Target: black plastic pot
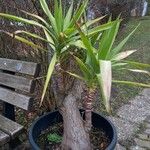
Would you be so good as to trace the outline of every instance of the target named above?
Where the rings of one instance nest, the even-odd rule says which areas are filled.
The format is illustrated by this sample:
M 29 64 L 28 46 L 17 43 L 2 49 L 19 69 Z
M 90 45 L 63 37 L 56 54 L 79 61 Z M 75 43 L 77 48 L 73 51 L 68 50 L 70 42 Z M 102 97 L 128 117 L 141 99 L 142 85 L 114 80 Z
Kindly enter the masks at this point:
M 40 148 L 37 144 L 36 142 L 37 138 L 41 133 L 41 132 L 45 130 L 50 126 L 54 125 L 56 123 L 63 122 L 62 117 L 58 111 L 54 111 L 56 112 L 51 112 L 38 118 L 32 125 L 29 132 L 29 141 L 33 150 L 40 150 Z M 117 135 L 116 130 L 114 126 L 108 119 L 101 115 L 93 112 L 92 115 L 92 123 L 94 127 L 98 128 L 103 129 L 106 134 L 106 137 L 107 135 L 110 141 L 110 142 L 109 146 L 105 149 L 108 150 L 114 150 L 116 145 L 117 139 Z M 80 110 L 82 114 L 85 111 L 81 110 Z

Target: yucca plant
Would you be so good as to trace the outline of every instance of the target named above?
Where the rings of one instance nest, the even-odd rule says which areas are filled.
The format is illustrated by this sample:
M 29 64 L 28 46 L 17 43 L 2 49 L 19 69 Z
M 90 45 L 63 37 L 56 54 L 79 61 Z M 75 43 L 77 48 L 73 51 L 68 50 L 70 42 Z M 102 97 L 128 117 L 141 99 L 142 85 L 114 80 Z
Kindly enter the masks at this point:
M 61 70 L 60 66 L 60 62 L 64 53 L 70 49 L 70 47 L 74 45 L 74 46 L 83 47 L 83 46 L 80 40 L 80 36 L 78 35 L 78 31 L 75 27 L 75 23 L 78 22 L 80 23 L 82 29 L 89 27 L 100 20 L 104 18 L 103 17 L 92 20 L 85 22 L 82 23 L 81 18 L 83 15 L 87 6 L 88 2 L 88 0 L 84 0 L 84 2 L 80 4 L 78 8 L 75 11 L 73 7 L 73 1 L 67 12 L 63 12 L 62 4 L 61 0 L 55 0 L 54 12 L 52 14 L 52 10 L 49 10 L 46 0 L 39 0 L 42 8 L 47 18 L 45 19 L 40 16 L 23 11 L 22 12 L 29 16 L 33 18 L 34 19 L 27 19 L 20 17 L 8 14 L 2 13 L 0 13 L 0 16 L 9 19 L 38 27 L 42 28 L 45 34 L 45 37 L 41 37 L 34 33 L 31 33 L 27 31 L 19 30 L 13 33 L 11 33 L 1 30 L 0 31 L 5 33 L 14 38 L 22 42 L 27 44 L 32 47 L 35 48 L 42 50 L 46 50 L 46 49 L 34 43 L 19 35 L 23 34 L 30 37 L 41 40 L 45 42 L 49 45 L 53 52 L 53 56 L 50 62 L 47 77 L 44 88 L 41 103 L 42 104 L 47 87 L 53 71 L 54 69 L 55 64 L 57 64 L 57 68 L 60 68 L 57 70 Z M 96 33 L 107 29 L 111 27 L 111 22 L 107 24 L 106 24 L 93 28 L 88 31 L 88 36 L 92 36 Z
M 116 83 L 125 84 L 132 86 L 150 87 L 150 84 L 147 84 L 129 81 L 122 81 L 113 79 L 112 72 L 116 70 L 120 70 L 122 71 L 126 70 L 146 74 L 150 76 L 150 73 L 147 71 L 145 69 L 150 67 L 150 65 L 148 64 L 139 63 L 134 61 L 131 61 L 123 60 L 132 54 L 136 52 L 136 50 L 133 50 L 121 51 L 123 47 L 132 34 L 133 34 L 138 27 L 139 25 L 122 41 L 121 41 L 116 47 L 114 43 L 118 32 L 121 21 L 122 20 L 118 17 L 113 23 L 111 28 L 103 32 L 100 36 L 96 35 L 96 40 L 93 41 L 93 38 L 90 37 L 84 33 L 83 33 L 81 28 L 77 24 L 76 26 L 80 34 L 83 44 L 85 47 L 86 59 L 84 59 L 74 56 L 75 59 L 80 68 L 82 75 L 77 74 L 69 72 L 68 73 L 73 76 L 84 81 L 87 85 L 86 94 L 84 98 L 85 107 L 85 119 L 86 121 L 85 126 L 88 131 L 90 131 L 92 125 L 91 120 L 92 105 L 94 100 L 94 96 L 96 89 L 97 85 L 99 87 L 106 109 L 109 112 L 111 112 L 110 102 L 111 90 L 112 83 Z M 108 22 L 111 22 L 111 18 L 110 18 Z
M 98 33 L 111 28 L 113 22 L 111 22 L 98 26 L 92 28 L 90 27 L 103 18 L 103 17 L 97 19 L 84 22 L 82 20 L 82 16 L 83 16 L 89 0 L 84 0 L 78 7 L 75 11 L 73 7 L 73 2 L 67 11 L 63 12 L 62 4 L 61 0 L 54 0 L 55 7 L 54 5 L 54 10 L 50 10 L 47 5 L 46 0 L 39 0 L 42 9 L 46 15 L 46 19 L 40 16 L 23 11 L 22 12 L 33 19 L 27 19 L 20 17 L 4 13 L 0 13 L 0 16 L 8 19 L 24 23 L 24 24 L 31 25 L 41 28 L 44 31 L 45 37 L 40 36 L 35 33 L 31 33 L 27 31 L 22 30 L 18 30 L 13 33 L 11 33 L 1 30 L 0 31 L 5 33 L 14 38 L 22 42 L 27 44 L 36 49 L 45 50 L 47 49 L 42 47 L 36 43 L 34 43 L 26 38 L 26 36 L 37 39 L 41 40 L 47 43 L 50 48 L 51 48 L 53 53 L 50 62 L 48 70 L 44 88 L 41 100 L 41 104 L 42 104 L 49 82 L 54 71 L 57 75 L 58 90 L 60 93 L 65 92 L 63 88 L 65 86 L 63 80 L 63 69 L 61 68 L 61 64 L 63 61 L 64 56 L 67 56 L 67 53 L 69 53 L 70 47 L 74 46 L 82 48 L 85 48 L 81 41 L 80 36 L 75 24 L 78 23 L 84 33 L 90 37 L 94 37 Z M 64 123 L 64 137 L 62 143 L 62 148 L 66 149 L 69 147 L 73 147 L 77 149 L 85 149 L 87 150 L 92 148 L 90 143 L 89 136 L 84 129 L 84 125 L 79 112 L 76 105 L 76 96 L 71 93 L 62 99 L 61 105 L 59 109 L 63 117 Z M 76 128 L 71 128 L 72 126 L 76 126 Z M 88 32 L 87 32 L 86 28 L 89 28 Z M 76 133 L 76 137 L 74 137 L 74 133 Z M 72 115 L 71 118 L 67 116 Z M 69 113 L 72 111 L 72 114 Z M 76 121 L 76 125 L 74 124 Z
M 26 39 L 23 35 L 38 39 L 43 41 L 47 43 L 52 50 L 53 53 L 50 62 L 48 70 L 44 88 L 41 100 L 41 105 L 42 103 L 53 72 L 57 73 L 58 93 L 66 92 L 65 93 L 61 101 L 61 105 L 59 109 L 63 117 L 64 129 L 63 141 L 61 145 L 62 149 L 91 150 L 91 145 L 89 137 L 89 132 L 86 131 L 85 128 L 89 131 L 91 127 L 91 117 L 92 103 L 95 90 L 98 84 L 101 88 L 103 97 L 105 101 L 106 109 L 110 112 L 110 107 L 109 103 L 111 87 L 112 77 L 112 69 L 116 69 L 126 65 L 131 64 L 138 65 L 138 63 L 133 62 L 121 61 L 135 51 L 129 51 L 125 53 L 120 51 L 128 39 L 133 33 L 133 32 L 119 44 L 116 48 L 112 48 L 115 39 L 118 32 L 119 27 L 120 23 L 120 19 L 113 21 L 109 20 L 109 22 L 102 25 L 96 26 L 94 24 L 104 17 L 93 20 L 87 21 L 83 21 L 82 17 L 85 16 L 84 13 L 88 3 L 88 0 L 84 0 L 75 11 L 73 7 L 73 2 L 67 11 L 63 12 L 62 4 L 61 0 L 55 1 L 54 11 L 50 10 L 47 5 L 46 0 L 39 0 L 42 8 L 46 16 L 46 20 L 40 16 L 23 11 L 21 11 L 34 19 L 27 19 L 8 14 L 0 13 L 0 16 L 9 19 L 21 22 L 25 24 L 32 25 L 39 27 L 44 30 L 45 37 L 38 36 L 37 34 L 26 31 L 19 30 L 13 33 L 5 32 L 7 31 L 1 31 L 16 39 L 29 45 L 37 49 L 44 50 L 46 49 L 33 42 Z M 78 95 L 70 91 L 65 92 L 64 90 L 63 74 L 67 72 L 72 75 L 85 81 L 87 85 L 87 99 L 85 100 L 86 118 L 86 123 L 84 124 L 79 112 L 76 102 Z M 74 57 L 81 69 L 83 76 L 71 73 L 63 70 L 62 65 L 63 59 L 69 59 L 70 55 L 70 49 L 73 45 L 73 47 L 78 47 L 84 50 L 86 55 L 86 59 L 84 60 L 75 56 Z M 114 80 L 114 82 L 126 83 L 130 84 L 141 85 L 148 87 L 149 85 L 124 81 L 118 81 Z M 98 48 L 96 48 L 97 40 L 99 44 Z M 139 64 L 140 66 L 144 66 L 143 64 Z M 73 53 L 74 56 L 74 50 Z

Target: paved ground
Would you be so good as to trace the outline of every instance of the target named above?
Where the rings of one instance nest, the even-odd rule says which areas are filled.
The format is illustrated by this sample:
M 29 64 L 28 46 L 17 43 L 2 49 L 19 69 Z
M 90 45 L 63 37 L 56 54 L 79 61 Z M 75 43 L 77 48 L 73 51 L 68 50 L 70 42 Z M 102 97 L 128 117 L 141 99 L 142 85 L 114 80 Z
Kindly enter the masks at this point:
M 118 144 L 116 149 L 119 150 L 127 150 L 125 149 L 134 150 L 149 150 L 150 148 L 150 89 L 144 89 L 142 93 L 130 101 L 130 103 L 123 106 L 119 109 L 116 116 L 114 117 L 109 117 L 112 122 L 114 123 L 117 128 L 118 136 Z

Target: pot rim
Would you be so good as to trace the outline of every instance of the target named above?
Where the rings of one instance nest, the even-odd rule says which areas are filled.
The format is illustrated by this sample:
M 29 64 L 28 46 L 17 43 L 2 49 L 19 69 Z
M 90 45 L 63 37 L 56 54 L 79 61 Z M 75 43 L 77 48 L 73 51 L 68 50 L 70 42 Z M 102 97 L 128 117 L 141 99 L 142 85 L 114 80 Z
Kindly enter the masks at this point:
M 51 114 L 59 112 L 60 111 L 56 110 L 52 112 L 49 112 L 41 116 L 33 122 L 29 130 L 29 141 L 33 148 L 33 149 L 38 150 L 40 150 L 39 146 L 38 146 L 33 137 L 33 130 L 36 124 L 43 118 Z M 107 150 L 113 149 L 111 148 L 115 146 L 113 145 L 116 145 L 117 141 L 117 132 L 115 127 L 113 123 L 106 117 L 100 113 L 95 112 L 91 112 L 97 115 L 99 115 L 104 119 L 105 119 L 108 124 L 109 122 L 109 124 L 112 129 L 113 134 L 113 138 L 112 138 L 111 142 L 106 149 Z M 83 111 L 85 110 L 81 109 L 79 110 Z

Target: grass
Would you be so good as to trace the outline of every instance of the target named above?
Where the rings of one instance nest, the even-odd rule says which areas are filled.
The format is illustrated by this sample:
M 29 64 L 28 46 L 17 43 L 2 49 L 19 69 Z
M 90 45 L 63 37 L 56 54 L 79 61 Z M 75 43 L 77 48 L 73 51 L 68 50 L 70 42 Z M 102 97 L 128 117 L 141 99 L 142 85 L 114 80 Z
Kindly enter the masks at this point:
M 137 51 L 136 53 L 132 55 L 129 59 L 130 60 L 138 61 L 144 63 L 150 63 L 150 20 L 150 16 L 144 16 L 146 17 L 139 18 L 135 18 L 130 20 L 123 29 L 118 37 L 118 42 L 120 41 L 140 23 L 140 27 L 138 28 L 134 34 L 129 40 L 124 48 L 124 50 L 131 50 L 136 49 Z M 132 87 L 121 85 L 115 85 L 113 86 L 112 95 L 112 102 L 113 110 L 115 110 L 125 103 L 128 103 L 129 99 L 130 99 L 136 96 L 142 89 L 143 88 L 136 87 Z M 123 72 L 120 71 L 115 73 L 115 77 L 118 78 L 126 80 L 136 81 L 139 82 L 150 83 L 150 80 L 148 76 L 140 74 L 135 73 Z

